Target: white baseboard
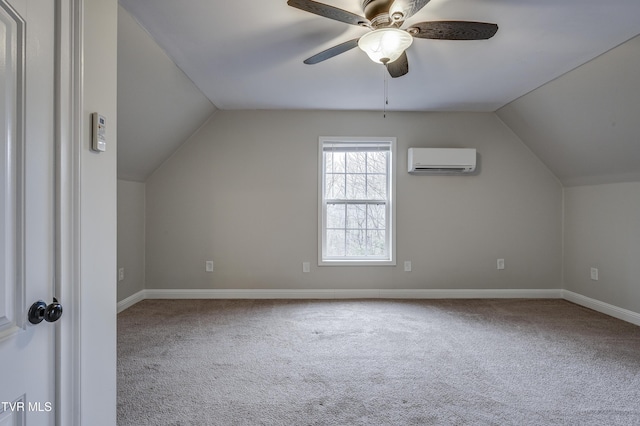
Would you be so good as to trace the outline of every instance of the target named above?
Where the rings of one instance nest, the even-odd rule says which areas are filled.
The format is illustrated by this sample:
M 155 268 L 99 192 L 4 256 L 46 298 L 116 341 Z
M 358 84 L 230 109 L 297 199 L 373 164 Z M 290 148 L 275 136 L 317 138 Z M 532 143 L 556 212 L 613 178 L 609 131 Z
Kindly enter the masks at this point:
M 564 299 L 577 304 L 628 322 L 640 326 L 640 314 L 566 290 L 554 289 L 409 289 L 321 289 L 314 290 L 294 289 L 156 289 L 145 289 L 119 302 L 117 306 L 118 313 L 145 299 L 379 299 L 483 299 L 492 298 L 515 299 L 519 298 L 532 299 Z
M 147 299 L 146 294 L 146 290 L 142 290 L 128 297 L 117 303 L 117 314 L 132 306 L 146 299 Z
M 566 300 L 591 309 L 622 320 L 636 325 L 640 325 L 640 313 L 638 313 L 622 308 L 591 298 L 566 290 L 562 290 L 562 298 Z
M 460 289 L 451 290 L 431 289 L 319 289 L 314 290 L 296 289 L 207 289 L 172 290 L 146 289 L 146 299 L 365 299 L 374 298 L 397 299 L 432 299 L 517 298 L 562 298 L 561 290 L 548 289 L 542 290 L 487 289 L 486 290 Z
M 505 289 L 384 289 L 318 289 L 312 290 L 296 289 L 159 289 L 145 289 L 131 296 L 118 303 L 118 313 L 145 299 L 373 299 L 377 298 L 390 299 L 472 299 L 495 298 L 562 298 L 562 291 L 554 289 L 535 289 L 531 290 Z
M 397 289 L 391 290 L 383 289 L 378 291 L 380 298 L 397 299 L 480 299 L 495 298 L 514 299 L 521 298 L 530 299 L 545 298 L 556 299 L 561 298 L 561 291 L 554 289 Z

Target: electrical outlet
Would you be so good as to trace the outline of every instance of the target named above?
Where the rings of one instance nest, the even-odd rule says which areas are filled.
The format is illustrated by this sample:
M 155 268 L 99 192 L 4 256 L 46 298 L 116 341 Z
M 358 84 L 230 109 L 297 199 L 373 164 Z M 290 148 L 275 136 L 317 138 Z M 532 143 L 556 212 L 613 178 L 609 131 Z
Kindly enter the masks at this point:
M 214 266 L 214 265 L 213 261 L 206 261 L 205 268 L 206 272 L 213 272 Z
M 123 268 L 119 268 L 118 271 L 118 281 L 123 281 L 125 278 L 125 269 Z
M 303 272 L 304 273 L 309 273 L 310 271 L 310 262 L 303 262 L 302 266 Z
M 591 267 L 590 273 L 591 277 L 591 280 L 597 281 L 599 280 L 598 273 L 599 273 L 598 268 Z
M 412 266 L 411 261 L 404 261 L 404 271 L 407 272 L 411 272 L 412 270 Z
M 503 259 L 497 259 L 497 269 L 500 270 L 504 270 L 505 268 L 505 260 Z

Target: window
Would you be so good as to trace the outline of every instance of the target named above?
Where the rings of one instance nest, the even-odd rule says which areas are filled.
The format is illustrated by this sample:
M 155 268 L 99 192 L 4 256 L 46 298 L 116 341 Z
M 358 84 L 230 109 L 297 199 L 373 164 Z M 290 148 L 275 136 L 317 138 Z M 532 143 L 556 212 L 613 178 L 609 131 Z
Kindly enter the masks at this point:
M 395 189 L 394 169 L 395 149 L 395 138 L 333 138 L 321 137 L 319 143 L 319 168 L 320 172 L 319 187 L 319 265 L 347 264 L 352 265 L 395 265 L 395 212 L 393 200 Z

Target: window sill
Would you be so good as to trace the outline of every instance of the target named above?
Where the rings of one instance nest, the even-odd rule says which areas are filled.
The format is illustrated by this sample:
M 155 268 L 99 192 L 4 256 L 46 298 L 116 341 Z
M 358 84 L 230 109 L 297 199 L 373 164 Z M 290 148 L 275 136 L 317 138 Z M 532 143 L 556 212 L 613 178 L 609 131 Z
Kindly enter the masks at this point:
M 362 260 L 322 260 L 318 262 L 318 266 L 396 266 L 396 260 Z

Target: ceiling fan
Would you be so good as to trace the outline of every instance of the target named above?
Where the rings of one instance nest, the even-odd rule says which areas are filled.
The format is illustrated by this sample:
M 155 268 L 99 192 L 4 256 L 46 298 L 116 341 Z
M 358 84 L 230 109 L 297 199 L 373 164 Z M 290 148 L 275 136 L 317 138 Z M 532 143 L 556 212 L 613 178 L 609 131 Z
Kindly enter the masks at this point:
M 410 46 L 414 38 L 450 40 L 485 40 L 494 36 L 498 29 L 497 24 L 468 21 L 431 21 L 416 23 L 405 29 L 400 29 L 405 21 L 424 7 L 430 0 L 362 0 L 362 7 L 365 17 L 325 4 L 310 0 L 288 0 L 287 5 L 331 19 L 354 25 L 369 28 L 371 31 L 361 37 L 344 42 L 310 57 L 303 62 L 307 64 L 316 64 L 359 46 L 374 62 L 384 64 L 392 78 L 400 77 L 408 73 L 408 61 L 405 50 Z

